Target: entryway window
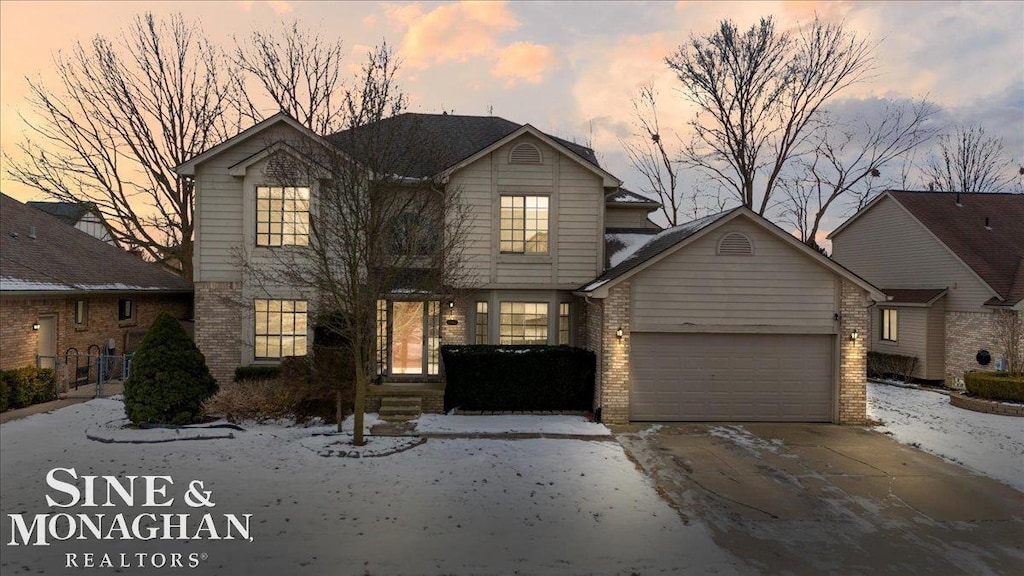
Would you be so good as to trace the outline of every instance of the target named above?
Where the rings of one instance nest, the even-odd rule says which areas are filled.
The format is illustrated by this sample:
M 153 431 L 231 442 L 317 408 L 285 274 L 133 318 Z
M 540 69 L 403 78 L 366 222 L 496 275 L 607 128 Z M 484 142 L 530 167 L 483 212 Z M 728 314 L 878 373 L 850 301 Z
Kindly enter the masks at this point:
M 307 352 L 307 302 L 303 300 L 287 300 L 255 299 L 254 303 L 255 319 L 255 359 L 260 360 L 278 360 L 287 356 L 305 356 Z
M 559 339 L 558 343 L 561 345 L 570 345 L 570 303 L 566 302 L 563 302 L 559 304 Z
M 548 341 L 548 302 L 500 302 L 500 344 L 546 345 Z
M 898 333 L 898 309 L 881 309 L 882 318 L 881 327 L 881 340 L 894 342 L 897 341 Z
M 309 187 L 284 187 L 262 186 L 256 189 L 257 202 L 256 215 L 256 246 L 276 247 L 290 245 L 306 246 L 309 241 Z
M 545 196 L 501 196 L 500 234 L 500 249 L 501 253 L 522 254 L 548 254 L 548 215 L 549 199 Z
M 377 322 L 378 372 L 382 375 L 388 375 L 396 377 L 406 377 L 438 374 L 440 366 L 440 317 L 441 301 L 397 301 L 377 300 Z

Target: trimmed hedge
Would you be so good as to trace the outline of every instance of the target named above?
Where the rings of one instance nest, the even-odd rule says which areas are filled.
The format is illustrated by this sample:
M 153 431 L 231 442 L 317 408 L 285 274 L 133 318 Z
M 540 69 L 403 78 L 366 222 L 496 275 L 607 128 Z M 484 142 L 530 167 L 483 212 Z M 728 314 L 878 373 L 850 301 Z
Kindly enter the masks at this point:
M 1024 376 L 1013 376 L 1005 372 L 987 372 L 975 371 L 964 374 L 965 387 L 968 391 L 978 397 L 995 400 L 1024 402 Z
M 455 346 L 442 346 L 441 353 L 446 377 L 445 398 L 445 411 L 455 408 L 466 410 L 525 411 L 564 410 L 589 411 L 593 406 L 596 366 L 596 358 L 593 352 L 565 346 L 551 347 L 545 346 L 475 345 Z
M 58 399 L 55 373 L 52 369 L 29 367 L 0 371 L 0 412 L 10 409 L 23 408 L 31 405 Z
M 867 373 L 869 377 L 878 378 L 900 377 L 905 382 L 910 382 L 913 374 L 918 364 L 918 357 L 869 351 L 867 354 Z
M 185 425 L 201 421 L 203 417 L 203 403 L 218 390 L 217 383 L 210 373 L 203 355 L 178 320 L 163 312 L 151 326 L 132 359 L 131 374 L 124 384 L 124 399 L 126 415 L 134 423 Z
M 241 366 L 236 368 L 233 381 L 238 382 L 264 380 L 270 380 L 275 379 L 281 376 L 281 367 L 278 365 L 251 365 L 249 366 Z

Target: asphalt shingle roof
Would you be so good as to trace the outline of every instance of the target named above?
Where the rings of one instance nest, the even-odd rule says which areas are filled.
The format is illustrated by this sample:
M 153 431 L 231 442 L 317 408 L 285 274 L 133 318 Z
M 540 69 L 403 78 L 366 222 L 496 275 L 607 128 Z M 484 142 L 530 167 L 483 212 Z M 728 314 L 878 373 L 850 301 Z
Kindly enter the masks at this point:
M 1006 301 L 1012 304 L 1024 299 L 1024 214 L 1024 195 L 1019 194 L 889 191 L 890 196 L 902 205 L 933 234 L 961 259 Z
M 66 224 L 57 218 L 0 193 L 0 291 L 130 291 L 141 290 L 187 292 L 193 289 L 191 282 L 164 269 Z M 34 228 L 35 238 L 30 237 Z
M 484 149 L 524 126 L 496 116 L 469 116 L 445 114 L 404 113 L 375 123 L 329 135 L 325 138 L 357 160 L 365 161 L 366 149 L 379 146 L 378 151 L 387 151 L 393 160 L 387 165 L 400 167 L 392 170 L 402 176 L 417 178 L 433 176 Z M 547 135 L 596 167 L 600 167 L 594 152 L 590 148 Z
M 891 298 L 887 303 L 898 304 L 925 304 L 931 301 L 940 295 L 946 292 L 946 288 L 928 289 L 893 289 L 883 288 L 881 291 Z
M 606 204 L 630 206 L 639 206 L 648 205 L 661 206 L 658 201 L 647 197 L 622 187 L 619 187 L 612 192 L 606 195 L 605 200 Z

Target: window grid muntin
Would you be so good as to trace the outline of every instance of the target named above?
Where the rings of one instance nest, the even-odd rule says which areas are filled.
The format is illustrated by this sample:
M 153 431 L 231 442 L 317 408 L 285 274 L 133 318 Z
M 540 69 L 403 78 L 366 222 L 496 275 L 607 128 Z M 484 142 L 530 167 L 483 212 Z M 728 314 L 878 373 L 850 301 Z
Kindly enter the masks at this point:
M 548 238 L 549 200 L 548 196 L 501 196 L 500 231 L 500 249 L 501 253 L 524 254 L 529 253 L 544 254 L 549 252 Z
M 388 303 L 384 298 L 376 301 L 376 323 L 377 331 L 376 336 L 377 356 L 377 375 L 386 375 L 388 363 Z
M 440 355 L 440 301 L 429 301 L 426 303 L 427 309 L 427 317 L 426 315 L 427 327 L 426 331 L 427 337 L 427 375 L 436 375 L 439 373 Z
M 489 340 L 489 336 L 488 332 L 489 325 L 488 302 L 484 301 L 480 301 L 476 303 L 475 325 L 475 344 L 487 344 Z
M 287 356 L 305 356 L 307 352 L 308 307 L 306 300 L 254 299 L 254 357 L 259 360 L 278 360 Z
M 881 309 L 881 332 L 880 339 L 884 341 L 896 342 L 898 338 L 898 310 L 893 308 Z
M 499 340 L 500 344 L 546 345 L 548 340 L 548 321 L 549 305 L 545 302 L 500 302 L 500 321 Z
M 309 187 L 285 187 L 259 186 L 257 190 L 256 233 L 256 242 L 257 246 L 278 247 L 288 245 L 306 246 L 309 241 Z
M 561 345 L 570 345 L 570 303 L 566 302 L 563 302 L 559 304 L 559 339 L 558 343 Z

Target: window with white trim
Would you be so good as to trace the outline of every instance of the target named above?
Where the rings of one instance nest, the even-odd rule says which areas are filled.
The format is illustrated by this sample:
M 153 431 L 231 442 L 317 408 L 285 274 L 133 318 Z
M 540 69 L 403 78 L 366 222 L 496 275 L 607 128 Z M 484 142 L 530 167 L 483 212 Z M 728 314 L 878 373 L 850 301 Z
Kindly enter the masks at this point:
M 500 344 L 546 345 L 548 341 L 548 302 L 500 302 L 500 323 L 499 340 Z
M 291 245 L 304 246 L 309 244 L 309 213 L 310 191 L 309 187 L 287 187 L 261 186 L 256 189 L 257 204 L 256 211 L 256 246 L 275 247 Z
M 500 232 L 500 249 L 501 253 L 520 254 L 548 254 L 548 238 L 549 198 L 545 196 L 501 196 Z
M 307 301 L 301 300 L 254 299 L 255 325 L 255 359 L 260 360 L 278 360 L 287 356 L 305 356 L 307 352 Z
M 890 308 L 881 309 L 881 340 L 895 342 L 898 337 L 898 310 Z
M 559 336 L 558 345 L 570 345 L 570 302 L 561 302 L 559 305 Z
M 73 320 L 75 325 L 82 326 L 86 324 L 88 313 L 87 300 L 82 299 L 74 301 L 74 311 Z
M 475 321 L 475 344 L 487 344 L 489 339 L 489 325 L 488 302 L 484 301 L 476 302 Z

